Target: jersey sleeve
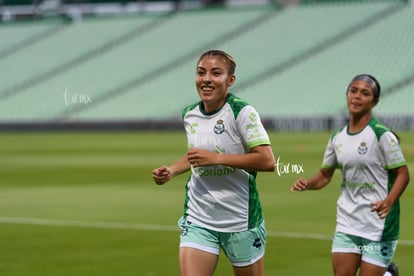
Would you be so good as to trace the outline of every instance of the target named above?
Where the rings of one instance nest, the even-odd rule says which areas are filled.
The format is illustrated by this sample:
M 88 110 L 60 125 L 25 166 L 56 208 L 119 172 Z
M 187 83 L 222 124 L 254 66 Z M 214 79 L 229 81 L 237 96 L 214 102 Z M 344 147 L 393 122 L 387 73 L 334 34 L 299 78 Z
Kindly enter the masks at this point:
M 268 134 L 263 125 L 261 121 L 260 117 L 258 113 L 252 106 L 248 105 L 243 108 L 240 112 L 237 118 L 237 124 L 241 135 L 246 144 L 249 149 L 261 145 L 270 145 L 270 140 Z
M 385 164 L 385 169 L 393 169 L 406 165 L 406 162 L 399 143 L 395 135 L 391 132 L 385 132 L 381 137 L 379 141 L 381 149 L 382 149 L 384 156 Z
M 322 165 L 322 168 L 335 168 L 338 166 L 337 157 L 335 152 L 335 148 L 332 137 L 330 138 L 328 142 L 324 153 Z

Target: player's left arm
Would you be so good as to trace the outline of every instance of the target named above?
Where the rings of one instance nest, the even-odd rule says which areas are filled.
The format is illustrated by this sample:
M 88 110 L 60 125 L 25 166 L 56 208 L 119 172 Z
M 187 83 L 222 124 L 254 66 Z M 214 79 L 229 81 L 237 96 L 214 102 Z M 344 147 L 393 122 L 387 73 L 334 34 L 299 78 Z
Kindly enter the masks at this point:
M 394 169 L 393 170 L 396 175 L 396 178 L 394 182 L 391 190 L 387 197 L 391 205 L 392 206 L 395 202 L 401 196 L 409 182 L 410 178 L 408 167 L 406 165 L 401 167 Z
M 371 203 L 372 208 L 371 211 L 377 213 L 381 219 L 385 218 L 390 212 L 391 208 L 394 204 L 400 197 L 404 191 L 409 182 L 410 177 L 407 165 L 405 160 L 400 146 L 399 139 L 393 132 L 387 132 L 382 135 L 379 142 L 380 148 L 385 159 L 385 167 L 391 172 L 395 175 L 394 181 L 391 189 L 388 194 L 386 198 L 382 200 L 377 202 Z
M 408 167 L 406 165 L 393 169 L 396 176 L 391 190 L 385 199 L 381 201 L 375 202 L 371 204 L 372 208 L 371 211 L 378 213 L 379 217 L 383 219 L 387 216 L 391 209 L 394 203 L 400 198 L 409 182 L 410 179 Z
M 195 167 L 201 166 L 216 165 L 222 165 L 246 170 L 253 171 L 275 171 L 275 160 L 274 155 L 272 149 L 270 145 L 259 145 L 251 148 L 249 152 L 245 154 L 227 154 L 211 152 L 204 149 L 196 148 L 189 150 L 187 154 L 188 161 Z
M 409 173 L 402 151 L 400 146 L 398 137 L 392 132 L 386 132 L 380 137 L 379 144 L 380 148 L 385 160 L 385 167 L 391 172 L 395 175 L 394 181 L 391 189 L 388 194 L 386 198 L 380 201 L 372 203 L 372 211 L 377 213 L 380 218 L 385 218 L 389 213 L 392 207 L 402 194 L 408 184 L 409 180 Z

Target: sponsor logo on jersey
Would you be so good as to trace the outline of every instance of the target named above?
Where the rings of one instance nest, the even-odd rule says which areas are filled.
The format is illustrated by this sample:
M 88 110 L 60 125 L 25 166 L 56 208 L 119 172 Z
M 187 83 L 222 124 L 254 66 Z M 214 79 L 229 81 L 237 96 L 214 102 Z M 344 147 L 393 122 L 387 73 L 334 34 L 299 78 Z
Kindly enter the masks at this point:
M 371 189 L 375 189 L 376 185 L 376 183 L 356 183 L 346 182 L 346 181 L 341 183 L 341 188 L 361 189 L 364 188 Z
M 200 167 L 199 166 L 198 171 L 199 176 L 220 176 L 232 174 L 236 171 L 236 169 L 231 167 L 225 167 L 221 168 L 216 167 L 212 168 L 204 168 Z

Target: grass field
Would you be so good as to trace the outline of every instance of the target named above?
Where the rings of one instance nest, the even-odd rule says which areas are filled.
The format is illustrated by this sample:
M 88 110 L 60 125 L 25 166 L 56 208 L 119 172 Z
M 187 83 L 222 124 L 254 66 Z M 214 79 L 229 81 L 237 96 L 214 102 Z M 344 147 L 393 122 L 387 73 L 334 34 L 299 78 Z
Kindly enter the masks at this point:
M 58 132 L 54 133 L 0 133 L 0 275 L 42 275 L 108 275 L 171 276 L 178 275 L 178 247 L 179 233 L 176 223 L 182 212 L 186 175 L 179 176 L 164 186 L 154 185 L 151 178 L 151 170 L 159 165 L 172 163 L 185 152 L 185 138 L 183 132 L 131 132 L 107 133 L 103 132 L 85 133 Z M 298 176 L 310 177 L 319 167 L 329 133 L 300 134 L 271 133 L 274 153 L 280 162 L 303 168 L 304 172 L 290 171 L 284 174 L 272 173 L 259 173 L 258 184 L 269 233 L 267 251 L 265 259 L 266 275 L 331 275 L 330 240 L 335 224 L 335 205 L 338 194 L 339 172 L 328 187 L 318 192 L 290 193 L 288 188 Z M 400 268 L 400 275 L 414 275 L 414 217 L 408 213 L 414 209 L 414 189 L 410 185 L 401 199 L 402 210 L 401 237 L 395 258 Z M 400 133 L 402 144 L 412 177 L 414 177 L 414 133 Z M 215 275 L 231 275 L 231 268 L 223 254 Z

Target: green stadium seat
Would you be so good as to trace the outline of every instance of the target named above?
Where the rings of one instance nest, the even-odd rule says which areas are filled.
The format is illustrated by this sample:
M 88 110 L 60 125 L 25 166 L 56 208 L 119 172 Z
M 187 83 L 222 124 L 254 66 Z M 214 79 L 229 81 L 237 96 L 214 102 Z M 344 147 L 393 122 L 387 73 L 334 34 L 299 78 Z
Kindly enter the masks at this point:
M 100 121 L 180 119 L 182 107 L 199 100 L 194 84 L 195 65 L 201 52 L 214 48 L 223 49 L 235 57 L 238 65 L 236 70 L 237 80 L 231 91 L 244 98 L 257 108 L 264 118 L 302 118 L 341 117 L 346 116 L 345 91 L 349 81 L 355 74 L 370 73 L 378 78 L 383 88 L 383 96 L 375 111 L 381 115 L 414 113 L 408 103 L 414 102 L 410 93 L 412 85 L 404 85 L 404 80 L 414 77 L 414 53 L 412 32 L 414 28 L 413 7 L 395 2 L 343 2 L 338 3 L 300 5 L 283 9 L 255 8 L 212 9 L 197 11 L 187 11 L 169 15 L 144 15 L 125 17 L 91 18 L 72 24 L 64 25 L 60 23 L 16 24 L 0 26 L 0 35 L 6 39 L 0 45 L 0 75 L 4 76 L 0 85 L 0 122 L 63 121 Z M 14 52 L 1 56 L 2 51 L 20 43 L 30 35 L 35 37 L 56 27 L 61 28 Z M 392 88 L 397 85 L 403 88 L 396 90 Z

